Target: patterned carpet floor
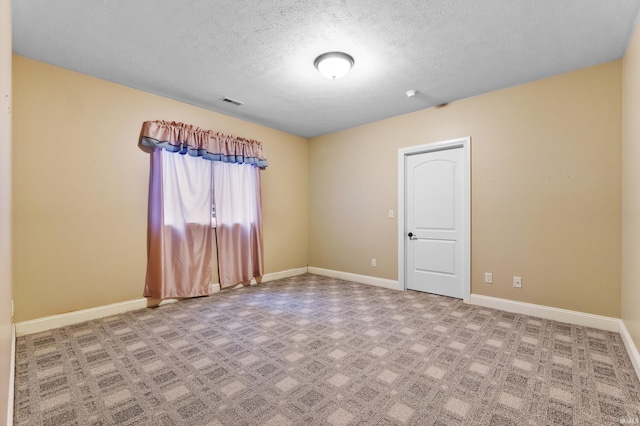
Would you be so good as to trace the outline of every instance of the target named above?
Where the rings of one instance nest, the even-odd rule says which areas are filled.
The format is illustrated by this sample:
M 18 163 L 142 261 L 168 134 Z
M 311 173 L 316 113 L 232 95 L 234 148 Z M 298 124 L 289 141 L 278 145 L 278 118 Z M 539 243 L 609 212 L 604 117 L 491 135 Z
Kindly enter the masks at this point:
M 618 334 L 467 305 L 459 300 L 409 291 L 401 292 L 311 275 L 301 276 L 96 320 L 17 339 L 15 425 L 405 425 L 603 425 L 634 424 L 640 416 L 640 385 Z

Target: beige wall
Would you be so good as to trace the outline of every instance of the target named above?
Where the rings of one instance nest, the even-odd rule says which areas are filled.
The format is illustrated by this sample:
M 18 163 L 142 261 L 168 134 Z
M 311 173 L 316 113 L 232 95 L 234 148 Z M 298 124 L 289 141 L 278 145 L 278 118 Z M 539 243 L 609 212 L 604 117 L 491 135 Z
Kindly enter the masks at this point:
M 141 122 L 150 119 L 176 120 L 264 141 L 271 165 L 264 174 L 265 250 L 267 273 L 305 266 L 313 266 L 397 280 L 397 220 L 386 217 L 389 209 L 397 210 L 397 148 L 471 135 L 472 139 L 472 293 L 487 295 L 616 317 L 620 316 L 621 174 L 622 62 L 613 62 L 355 128 L 315 138 L 311 142 L 281 132 L 23 58 L 14 55 L 14 266 L 16 321 L 20 321 L 140 297 L 144 278 L 148 157 L 135 146 Z M 524 284 L 520 291 L 511 287 L 511 276 L 522 275 Z M 483 284 L 483 272 L 494 272 L 494 285 Z M 369 266 L 372 257 L 378 260 L 377 269 Z
M 622 318 L 634 341 L 636 347 L 640 349 L 640 165 L 640 35 L 640 29 L 636 29 L 635 34 L 623 60 L 623 106 L 622 179 L 623 190 L 622 209 Z
M 397 219 L 388 219 L 388 209 L 397 210 L 397 148 L 467 136 L 472 137 L 472 293 L 615 317 L 620 317 L 621 171 L 621 60 L 452 103 L 440 108 L 433 108 L 310 139 L 310 166 L 309 265 L 318 267 L 397 280 Z M 513 275 L 523 276 L 523 289 L 513 289 Z M 483 284 L 483 272 L 493 272 L 494 285 Z M 371 258 L 377 258 L 377 268 L 370 267 Z
M 10 0 L 0 0 L 0 424 L 4 423 L 10 409 L 9 403 L 10 385 L 10 365 L 12 341 L 12 330 L 13 326 L 11 312 L 12 289 L 11 278 L 11 104 L 12 100 L 11 93 L 11 23 Z
M 66 70 L 18 56 L 13 56 L 14 121 L 13 180 L 13 245 L 14 291 L 16 322 L 138 298 L 142 297 L 146 264 L 146 227 L 149 157 L 136 146 L 143 121 L 158 119 L 181 121 L 201 127 L 263 141 L 270 166 L 262 175 L 265 263 L 266 273 L 307 266 L 308 144 L 306 139 Z

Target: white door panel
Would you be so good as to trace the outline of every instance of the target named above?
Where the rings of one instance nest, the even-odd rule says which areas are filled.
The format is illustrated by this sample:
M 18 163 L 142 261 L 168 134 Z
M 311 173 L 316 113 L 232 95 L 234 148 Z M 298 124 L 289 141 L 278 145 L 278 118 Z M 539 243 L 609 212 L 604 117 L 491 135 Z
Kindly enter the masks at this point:
M 414 260 L 415 262 L 414 267 L 416 271 L 427 272 L 451 275 L 455 275 L 455 253 L 456 245 L 455 241 L 420 239 L 414 242 L 415 251 Z
M 414 186 L 411 194 L 415 204 L 414 229 L 451 229 L 455 227 L 454 216 L 454 188 L 455 182 L 452 178 L 455 174 L 455 163 L 447 160 L 439 160 L 435 159 L 419 163 L 413 169 L 414 176 L 413 180 L 420 183 Z M 410 161 L 415 163 L 417 159 L 412 156 Z
M 407 288 L 459 298 L 463 298 L 464 282 L 464 193 L 464 148 L 455 148 L 406 156 L 406 230 L 412 234 L 411 239 L 407 238 L 406 256 L 407 266 Z

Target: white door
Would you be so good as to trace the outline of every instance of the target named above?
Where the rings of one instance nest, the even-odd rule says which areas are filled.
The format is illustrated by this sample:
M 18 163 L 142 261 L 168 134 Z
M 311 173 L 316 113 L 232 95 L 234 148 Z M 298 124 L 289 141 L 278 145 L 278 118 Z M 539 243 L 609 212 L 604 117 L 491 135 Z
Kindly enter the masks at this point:
M 464 291 L 465 262 L 464 189 L 464 148 L 455 148 L 416 154 L 406 156 L 406 194 L 405 198 L 406 206 L 406 288 L 410 289 L 463 299 Z

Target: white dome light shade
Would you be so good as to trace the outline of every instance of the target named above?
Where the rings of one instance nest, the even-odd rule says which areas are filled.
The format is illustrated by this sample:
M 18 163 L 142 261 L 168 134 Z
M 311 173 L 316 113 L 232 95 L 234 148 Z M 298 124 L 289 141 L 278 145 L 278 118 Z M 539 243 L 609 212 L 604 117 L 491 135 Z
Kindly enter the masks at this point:
M 347 54 L 342 52 L 329 52 L 318 56 L 314 62 L 314 65 L 324 77 L 334 80 L 345 76 L 354 64 L 354 58 Z

